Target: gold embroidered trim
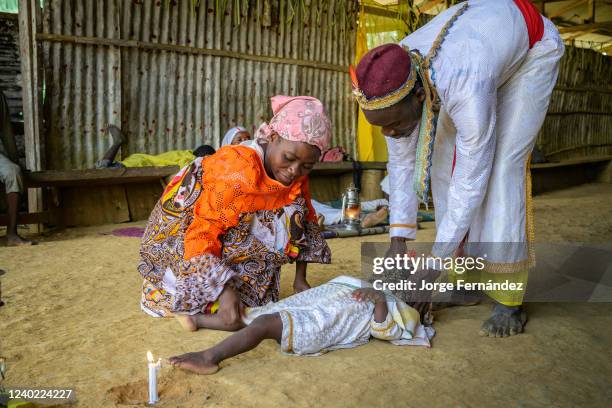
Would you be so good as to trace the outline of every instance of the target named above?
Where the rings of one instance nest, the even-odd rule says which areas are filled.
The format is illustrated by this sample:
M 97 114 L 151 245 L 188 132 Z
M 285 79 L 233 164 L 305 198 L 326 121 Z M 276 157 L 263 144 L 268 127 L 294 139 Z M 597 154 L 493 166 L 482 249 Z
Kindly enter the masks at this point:
M 533 209 L 532 196 L 532 182 L 530 170 L 530 163 L 531 157 L 529 156 L 526 162 L 525 167 L 525 231 L 528 249 L 527 259 L 513 263 L 495 263 L 484 261 L 485 268 L 483 270 L 484 272 L 495 273 L 516 273 L 526 271 L 535 267 L 535 250 L 534 246 L 535 238 L 535 233 Z
M 523 272 L 528 269 L 533 267 L 530 258 L 518 262 L 510 263 L 496 263 L 484 261 L 483 260 L 484 268 L 480 271 L 488 273 L 514 273 Z
M 417 225 L 415 224 L 390 224 L 390 227 L 393 228 L 403 228 L 416 229 L 417 227 Z
M 287 316 L 289 323 L 289 333 L 287 341 L 287 345 L 288 349 L 285 351 L 289 353 L 293 352 L 293 320 L 290 313 L 286 312 L 285 313 L 286 317 Z
M 396 90 L 386 95 L 378 97 L 367 98 L 360 88 L 354 88 L 353 93 L 362 110 L 380 110 L 394 105 L 399 102 L 409 94 L 413 89 L 417 79 L 417 68 L 415 63 L 411 61 L 411 71 L 405 83 Z
M 528 245 L 528 254 L 529 268 L 535 267 L 535 250 L 534 246 L 535 240 L 535 229 L 532 196 L 532 182 L 530 168 L 531 155 L 529 155 L 526 162 L 525 171 L 526 174 L 525 185 L 526 220 L 525 224 L 526 226 L 526 237 Z

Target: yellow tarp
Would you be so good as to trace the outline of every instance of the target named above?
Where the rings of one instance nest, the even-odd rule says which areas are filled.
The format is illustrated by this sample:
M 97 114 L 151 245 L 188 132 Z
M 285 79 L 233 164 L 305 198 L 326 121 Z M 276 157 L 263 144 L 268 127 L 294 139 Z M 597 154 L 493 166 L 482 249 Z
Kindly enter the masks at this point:
M 160 167 L 177 165 L 182 168 L 183 167 L 195 159 L 195 157 L 191 150 L 176 150 L 174 151 L 170 151 L 157 155 L 152 155 L 140 153 L 136 153 L 129 156 L 124 160 L 120 162 L 126 167 Z
M 363 8 L 360 15 L 356 46 L 355 65 L 371 49 L 386 43 L 397 43 L 407 34 L 408 30 L 407 25 L 400 19 L 398 13 L 398 18 L 385 17 L 366 13 Z M 360 109 L 358 117 L 358 156 L 360 161 L 387 161 L 387 152 L 386 143 L 379 127 L 375 127 L 369 124 Z M 362 5 L 378 6 L 376 2 L 362 2 Z

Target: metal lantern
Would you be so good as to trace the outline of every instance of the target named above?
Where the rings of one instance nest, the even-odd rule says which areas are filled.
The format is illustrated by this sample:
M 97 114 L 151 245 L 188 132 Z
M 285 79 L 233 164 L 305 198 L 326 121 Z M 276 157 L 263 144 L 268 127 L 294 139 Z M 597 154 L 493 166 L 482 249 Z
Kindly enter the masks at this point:
M 344 228 L 350 230 L 358 231 L 361 229 L 360 212 L 361 212 L 358 189 L 351 184 L 343 195 L 342 198 L 342 214 L 341 223 Z

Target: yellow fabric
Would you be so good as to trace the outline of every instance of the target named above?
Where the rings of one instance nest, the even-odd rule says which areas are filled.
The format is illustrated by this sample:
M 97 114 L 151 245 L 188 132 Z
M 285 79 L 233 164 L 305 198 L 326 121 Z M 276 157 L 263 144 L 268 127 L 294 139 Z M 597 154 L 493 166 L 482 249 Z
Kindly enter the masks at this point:
M 136 153 L 129 156 L 120 163 L 127 167 L 159 167 L 176 165 L 182 168 L 195 159 L 195 157 L 191 150 L 176 150 L 174 151 L 170 151 L 157 155 L 152 155 L 140 153 Z
M 379 16 L 366 13 L 362 7 L 359 22 L 359 27 L 357 33 L 355 63 L 356 66 L 361 58 L 371 49 L 382 44 L 394 42 L 399 42 L 408 32 L 406 24 L 402 19 Z M 358 118 L 358 133 L 357 137 L 358 147 L 358 156 L 360 161 L 387 161 L 388 157 L 385 139 L 381 132 L 380 127 L 374 127 L 367 122 L 363 113 L 360 108 Z M 367 5 L 376 7 L 380 5 L 372 1 L 363 1 L 362 6 Z

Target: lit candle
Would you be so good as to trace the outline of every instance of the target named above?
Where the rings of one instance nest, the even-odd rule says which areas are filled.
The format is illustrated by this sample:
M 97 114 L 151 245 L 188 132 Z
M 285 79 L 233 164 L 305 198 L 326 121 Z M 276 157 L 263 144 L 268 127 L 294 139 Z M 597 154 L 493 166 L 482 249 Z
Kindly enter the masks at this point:
M 155 364 L 152 353 L 149 350 L 147 353 L 148 366 L 149 388 L 149 404 L 155 404 L 159 400 L 158 396 L 157 387 L 157 371 L 161 366 L 161 358 Z

